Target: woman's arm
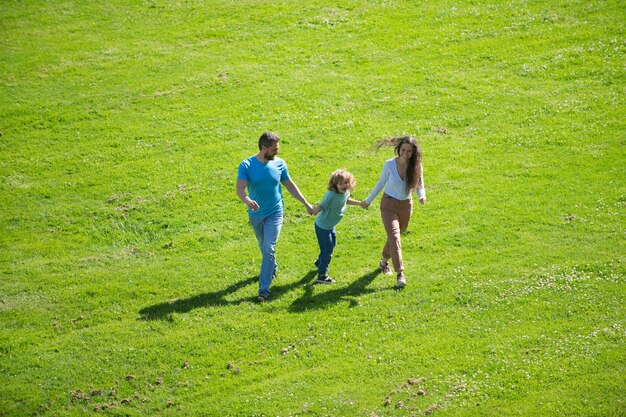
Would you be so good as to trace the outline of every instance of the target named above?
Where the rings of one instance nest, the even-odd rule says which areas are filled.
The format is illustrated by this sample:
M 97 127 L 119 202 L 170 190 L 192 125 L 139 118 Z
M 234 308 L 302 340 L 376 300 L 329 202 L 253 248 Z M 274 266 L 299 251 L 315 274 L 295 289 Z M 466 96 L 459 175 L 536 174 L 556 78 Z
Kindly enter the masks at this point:
M 426 200 L 426 191 L 424 186 L 423 173 L 423 167 L 420 167 L 420 172 L 421 174 L 419 184 L 420 184 L 420 188 L 416 189 L 416 193 L 419 199 L 419 203 L 421 204 L 425 204 Z
M 365 208 L 370 205 L 373 200 L 384 188 L 390 175 L 390 171 L 387 163 L 385 163 L 380 177 L 374 188 L 371 192 L 369 196 L 362 202 L 367 205 Z

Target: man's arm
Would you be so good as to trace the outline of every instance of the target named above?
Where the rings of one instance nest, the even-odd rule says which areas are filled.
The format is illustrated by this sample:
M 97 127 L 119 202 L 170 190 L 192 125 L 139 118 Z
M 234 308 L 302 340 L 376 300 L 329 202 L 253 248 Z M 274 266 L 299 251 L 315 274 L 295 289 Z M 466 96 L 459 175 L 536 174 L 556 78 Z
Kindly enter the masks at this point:
M 306 207 L 308 214 L 313 214 L 313 208 L 303 195 L 295 183 L 291 180 L 287 180 L 282 182 L 285 187 L 294 198 L 302 203 Z
M 254 211 L 258 209 L 259 205 L 253 200 L 249 198 L 246 194 L 245 190 L 247 185 L 247 181 L 245 180 L 238 179 L 236 185 L 236 189 L 238 197 L 242 200 L 247 207 Z

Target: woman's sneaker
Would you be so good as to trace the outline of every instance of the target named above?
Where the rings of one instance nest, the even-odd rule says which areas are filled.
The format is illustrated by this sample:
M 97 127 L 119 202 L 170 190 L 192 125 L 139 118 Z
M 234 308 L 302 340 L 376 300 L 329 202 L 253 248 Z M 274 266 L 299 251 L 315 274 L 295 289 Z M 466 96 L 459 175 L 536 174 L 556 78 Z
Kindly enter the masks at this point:
M 406 282 L 406 278 L 403 273 L 404 272 L 401 272 L 397 274 L 397 287 L 399 288 L 403 288 L 407 285 Z
M 334 279 L 326 275 L 327 276 L 318 276 L 318 277 L 315 281 L 315 283 L 327 284 L 334 283 L 335 281 Z
M 379 265 L 380 271 L 385 275 L 391 275 L 392 273 L 389 265 L 388 262 L 381 259 Z

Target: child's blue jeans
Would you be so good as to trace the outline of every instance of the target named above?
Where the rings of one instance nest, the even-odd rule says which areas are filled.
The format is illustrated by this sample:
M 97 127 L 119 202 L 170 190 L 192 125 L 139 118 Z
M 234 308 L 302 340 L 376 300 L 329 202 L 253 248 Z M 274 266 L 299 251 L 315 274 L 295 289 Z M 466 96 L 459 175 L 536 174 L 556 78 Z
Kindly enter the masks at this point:
M 321 228 L 315 224 L 315 230 L 320 249 L 320 251 L 317 262 L 318 266 L 318 275 L 322 276 L 326 276 L 336 243 L 336 229 L 328 230 Z

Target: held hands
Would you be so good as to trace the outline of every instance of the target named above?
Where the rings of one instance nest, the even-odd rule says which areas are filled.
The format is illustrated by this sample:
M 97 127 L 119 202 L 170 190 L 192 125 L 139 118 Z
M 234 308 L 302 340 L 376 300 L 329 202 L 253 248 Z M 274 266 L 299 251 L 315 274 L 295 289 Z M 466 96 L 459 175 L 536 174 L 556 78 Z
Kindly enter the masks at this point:
M 306 205 L 308 214 L 314 216 L 320 213 L 323 209 L 320 205 L 314 206 L 308 204 Z M 368 209 L 370 205 L 367 202 L 363 201 L 358 202 L 353 200 L 349 200 L 349 204 L 357 205 L 363 208 L 364 209 Z M 420 203 L 424 204 L 421 200 Z
M 316 211 L 316 207 L 315 207 L 308 203 L 306 203 L 305 206 L 308 214 L 311 215 L 316 215 L 319 211 L 320 210 Z

